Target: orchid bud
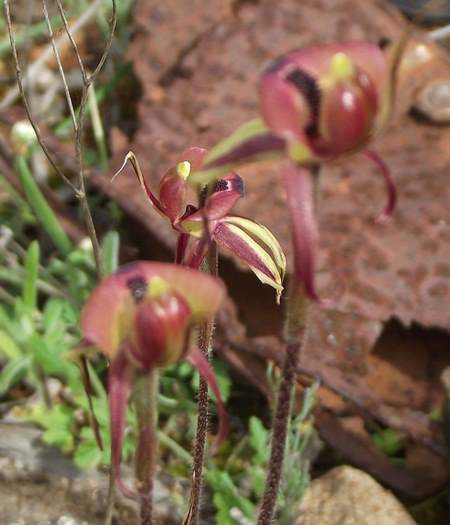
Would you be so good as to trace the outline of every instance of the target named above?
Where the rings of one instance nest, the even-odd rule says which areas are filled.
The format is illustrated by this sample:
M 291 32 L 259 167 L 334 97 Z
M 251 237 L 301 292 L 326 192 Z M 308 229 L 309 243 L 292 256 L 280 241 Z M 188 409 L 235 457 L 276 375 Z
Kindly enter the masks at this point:
M 96 346 L 113 361 L 121 353 L 129 355 L 131 363 L 140 368 L 146 369 L 168 365 L 182 359 L 188 329 L 193 323 L 210 319 L 214 316 L 224 296 L 224 288 L 219 280 L 191 269 L 171 264 L 143 262 L 137 262 L 122 268 L 102 281 L 93 292 L 83 311 L 81 322 L 82 329 L 85 340 Z
M 193 325 L 212 320 L 225 296 L 225 288 L 220 280 L 204 273 L 174 264 L 147 262 L 137 262 L 122 268 L 102 281 L 91 295 L 82 313 L 81 322 L 84 344 L 95 346 L 109 358 L 108 388 L 111 434 L 111 452 L 115 480 L 124 494 L 130 497 L 136 497 L 135 493 L 123 484 L 120 474 L 121 453 L 126 421 L 126 408 L 130 391 L 135 380 L 151 374 L 153 369 L 170 365 L 184 359 L 196 367 L 212 389 L 217 399 L 219 419 L 218 444 L 223 440 L 227 432 L 227 419 L 216 378 L 206 358 L 199 349 L 191 346 L 190 330 Z
M 379 121 L 384 95 L 387 91 L 384 86 L 389 80 L 389 72 L 388 63 L 383 53 L 377 46 L 364 42 L 349 42 L 340 44 L 331 44 L 303 49 L 289 54 L 273 62 L 267 69 L 262 79 L 260 91 L 262 114 L 265 121 L 272 131 L 286 139 L 288 152 L 293 160 L 302 163 L 330 158 L 347 153 L 365 144 L 370 136 L 380 125 Z
M 165 367 L 177 362 L 182 358 L 187 349 L 189 342 L 189 329 L 191 313 L 189 306 L 180 294 L 166 288 L 166 283 L 155 277 L 150 283 L 150 288 L 160 287 L 160 291 L 151 292 L 151 296 L 143 299 L 137 304 L 134 327 L 134 342 L 129 346 L 131 356 L 143 369 L 147 370 L 157 367 Z

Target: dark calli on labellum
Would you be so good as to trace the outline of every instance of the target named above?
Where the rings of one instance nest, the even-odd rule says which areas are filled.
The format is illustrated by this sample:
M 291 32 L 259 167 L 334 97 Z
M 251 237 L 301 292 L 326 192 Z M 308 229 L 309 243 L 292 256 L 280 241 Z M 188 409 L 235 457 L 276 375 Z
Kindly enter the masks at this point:
M 242 164 L 273 159 L 288 159 L 288 165 L 282 170 L 293 237 L 295 262 L 294 282 L 302 286 L 308 296 L 318 301 L 314 283 L 314 256 L 318 238 L 313 199 L 313 178 L 317 166 L 359 151 L 376 164 L 384 178 L 389 199 L 378 220 L 386 221 L 392 213 L 396 202 L 396 191 L 387 166 L 375 151 L 366 149 L 369 142 L 383 128 L 391 111 L 393 100 L 393 87 L 400 58 L 405 45 L 406 36 L 387 53 L 369 42 L 357 41 L 321 45 L 294 51 L 274 60 L 265 70 L 261 78 L 259 93 L 262 119 L 256 119 L 243 125 L 233 134 L 210 151 L 204 161 L 202 169 L 191 175 L 188 181 L 194 185 L 201 185 Z

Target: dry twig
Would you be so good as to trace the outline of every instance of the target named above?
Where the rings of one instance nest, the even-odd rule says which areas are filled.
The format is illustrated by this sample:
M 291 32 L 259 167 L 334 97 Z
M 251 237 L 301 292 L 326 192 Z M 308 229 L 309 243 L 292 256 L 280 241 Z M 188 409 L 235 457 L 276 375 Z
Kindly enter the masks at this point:
M 112 13 L 111 30 L 102 55 L 93 73 L 88 74 L 81 58 L 74 36 L 75 29 L 81 27 L 80 18 L 77 25 L 69 26 L 64 10 L 60 0 L 55 0 L 65 29 L 64 39 L 55 40 L 48 13 L 47 0 L 42 0 L 44 17 L 49 31 L 51 49 L 56 59 L 59 71 L 64 87 L 65 94 L 70 111 L 74 127 L 75 155 L 78 168 L 78 184 L 76 185 L 66 176 L 58 165 L 46 144 L 35 118 L 33 117 L 24 87 L 25 83 L 20 64 L 12 26 L 9 0 L 4 0 L 4 6 L 8 31 L 16 69 L 17 86 L 30 122 L 35 132 L 39 143 L 52 167 L 56 172 L 72 189 L 79 200 L 87 230 L 92 243 L 95 261 L 98 275 L 102 276 L 100 248 L 92 217 L 87 200 L 85 186 L 83 150 L 83 130 L 85 111 L 89 89 L 107 59 L 113 40 L 117 19 L 116 0 L 112 0 Z M 82 94 L 77 118 L 58 50 L 59 45 L 68 38 L 76 55 L 83 80 Z M 84 14 L 84 20 L 88 20 L 100 6 L 102 1 L 96 0 Z M 50 53 L 44 52 L 43 64 L 50 58 Z M 33 73 L 30 66 L 27 78 Z M 37 67 L 37 61 L 33 66 Z

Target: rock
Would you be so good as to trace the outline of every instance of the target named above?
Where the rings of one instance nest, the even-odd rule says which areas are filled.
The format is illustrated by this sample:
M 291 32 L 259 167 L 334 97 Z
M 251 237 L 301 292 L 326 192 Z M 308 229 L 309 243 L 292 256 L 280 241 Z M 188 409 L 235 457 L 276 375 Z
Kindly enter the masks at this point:
M 95 470 L 80 470 L 71 460 L 57 449 L 42 442 L 42 431 L 30 425 L 1 421 L 0 426 L 0 525 L 100 525 L 104 522 L 108 485 L 108 477 L 106 473 Z M 173 525 L 181 521 L 180 509 L 174 504 L 174 492 L 181 490 L 172 480 L 162 475 L 155 480 L 154 495 L 154 508 L 157 524 Z M 120 523 L 134 523 L 132 516 L 137 514 L 136 504 L 117 493 L 116 507 Z M 126 465 L 122 465 L 122 475 L 127 485 L 131 486 L 133 481 L 131 469 Z M 178 496 L 184 498 L 184 493 Z
M 349 466 L 339 466 L 313 482 L 306 491 L 299 510 L 299 516 L 294 525 L 415 525 L 415 522 L 396 498 L 366 473 Z

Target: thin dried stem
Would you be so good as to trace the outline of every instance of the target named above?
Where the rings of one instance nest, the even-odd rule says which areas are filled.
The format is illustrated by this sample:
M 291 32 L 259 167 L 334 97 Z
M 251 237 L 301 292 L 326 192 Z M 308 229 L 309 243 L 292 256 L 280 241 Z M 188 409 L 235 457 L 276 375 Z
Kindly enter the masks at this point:
M 49 61 L 53 54 L 53 49 L 51 44 L 49 44 L 35 61 L 28 68 L 22 79 L 23 86 L 27 85 L 31 78 L 35 78 L 39 73 L 43 66 Z M 70 27 L 72 37 L 88 24 L 99 8 L 104 0 L 97 0 L 89 6 L 74 22 Z M 0 108 L 1 110 L 5 109 L 15 102 L 16 98 L 21 94 L 18 86 L 14 86 L 5 94 L 0 103 Z M 69 39 L 69 38 L 66 32 L 56 40 L 56 47 L 59 48 L 63 46 Z M 8 7 L 9 5 L 8 0 L 4 0 L 4 3 L 8 2 Z
M 69 90 L 66 78 L 62 64 L 59 52 L 54 37 L 53 31 L 48 12 L 47 4 L 46 0 L 43 0 L 43 10 L 44 16 L 48 29 L 53 50 L 57 63 L 60 74 L 64 87 L 65 94 L 66 98 L 69 108 L 75 132 L 77 129 L 78 125 L 72 100 Z
M 78 50 L 78 47 L 70 29 L 65 13 L 64 9 L 60 1 L 61 0 L 56 0 L 57 5 L 59 13 L 68 37 L 73 48 L 77 59 L 84 83 L 88 83 L 88 78 L 86 70 L 82 59 Z
M 8 33 L 10 40 L 16 72 L 17 84 L 20 95 L 28 118 L 33 128 L 39 143 L 49 162 L 57 174 L 61 177 L 64 182 L 70 186 L 78 197 L 79 192 L 78 188 L 69 180 L 56 163 L 53 158 L 43 138 L 38 125 L 32 115 L 28 100 L 25 93 L 22 72 L 18 56 L 12 25 L 9 0 L 4 0 L 4 7 Z
M 47 2 L 43 0 L 43 12 L 48 27 L 52 49 L 56 59 L 62 80 L 74 127 L 75 137 L 75 154 L 78 167 L 78 187 L 70 181 L 58 166 L 45 143 L 37 123 L 32 114 L 24 89 L 24 81 L 18 57 L 17 49 L 12 28 L 9 0 L 4 0 L 5 11 L 9 35 L 15 63 L 18 88 L 29 120 L 36 134 L 38 141 L 51 165 L 59 176 L 72 188 L 80 202 L 85 224 L 92 243 L 95 262 L 99 278 L 103 274 L 101 263 L 100 247 L 86 196 L 84 170 L 83 147 L 83 126 L 89 88 L 101 69 L 108 56 L 112 43 L 117 21 L 117 15 L 116 0 L 112 0 L 112 11 L 111 30 L 102 55 L 92 75 L 87 74 L 71 29 L 67 21 L 62 4 L 57 0 L 58 9 L 63 22 L 67 37 L 71 43 L 77 57 L 83 80 L 83 87 L 78 116 L 77 120 L 64 72 L 48 13 Z M 97 1 L 91 6 L 91 10 L 100 6 L 101 2 Z

